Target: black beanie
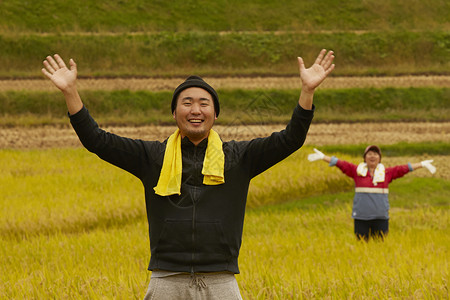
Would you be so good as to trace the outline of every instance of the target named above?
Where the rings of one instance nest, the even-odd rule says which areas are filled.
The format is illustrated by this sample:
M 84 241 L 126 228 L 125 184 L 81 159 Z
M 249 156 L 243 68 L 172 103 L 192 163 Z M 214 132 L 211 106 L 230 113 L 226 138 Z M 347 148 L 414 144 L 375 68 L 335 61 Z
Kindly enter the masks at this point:
M 218 117 L 220 110 L 218 96 L 215 90 L 200 77 L 198 76 L 193 75 L 188 77 L 185 81 L 176 88 L 173 94 L 172 102 L 171 105 L 172 113 L 173 113 L 176 107 L 178 95 L 184 90 L 188 88 L 194 87 L 198 87 L 203 89 L 210 93 L 213 99 L 216 116 Z

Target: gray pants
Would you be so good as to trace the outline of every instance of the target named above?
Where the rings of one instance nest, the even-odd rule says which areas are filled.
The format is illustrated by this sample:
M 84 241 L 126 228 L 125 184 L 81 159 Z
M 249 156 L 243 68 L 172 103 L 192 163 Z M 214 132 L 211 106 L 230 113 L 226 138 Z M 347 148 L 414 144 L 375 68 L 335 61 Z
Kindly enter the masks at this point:
M 203 273 L 194 275 L 186 274 L 182 274 L 158 278 L 152 277 L 146 294 L 144 300 L 182 300 L 195 299 L 208 300 L 212 299 L 223 300 L 242 300 L 237 282 L 235 278 L 234 274 L 215 273 Z

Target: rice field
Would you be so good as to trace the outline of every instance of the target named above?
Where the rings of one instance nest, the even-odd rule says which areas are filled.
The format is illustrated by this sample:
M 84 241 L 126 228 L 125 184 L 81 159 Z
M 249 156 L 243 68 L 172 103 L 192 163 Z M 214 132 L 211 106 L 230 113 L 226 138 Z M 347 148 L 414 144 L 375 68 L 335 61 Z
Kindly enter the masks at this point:
M 75 7 L 70 1 L 9 1 L 0 1 L 0 97 L 0 207 L 0 299 L 143 299 L 152 273 L 147 270 L 150 254 L 143 188 L 138 179 L 102 161 L 82 148 L 68 122 L 62 96 L 41 73 L 42 59 L 52 53 L 74 58 L 79 66 L 79 87 L 86 102 L 103 128 L 120 135 L 151 140 L 165 138 L 174 130 L 154 124 L 173 124 L 171 115 L 163 119 L 164 100 L 150 101 L 155 93 L 163 100 L 188 74 L 199 74 L 224 94 L 231 119 L 221 118 L 218 123 L 229 137 L 236 138 L 238 129 L 230 126 L 245 124 L 244 139 L 262 136 L 280 128 L 262 128 L 252 114 L 247 120 L 235 113 L 243 110 L 243 100 L 278 99 L 277 109 L 299 90 L 298 68 L 292 59 L 300 55 L 311 63 L 320 47 L 335 50 L 337 68 L 321 87 L 316 102 L 318 109 L 304 148 L 253 180 L 250 188 L 237 279 L 244 299 L 449 299 L 449 260 L 450 152 L 439 143 L 449 143 L 449 37 L 448 1 L 234 1 L 219 1 L 204 3 L 200 1 L 85 1 Z M 358 149 L 357 144 L 394 144 L 399 142 L 414 143 L 418 153 L 394 157 L 383 157 L 383 164 L 390 165 L 433 159 L 439 171 L 432 175 L 422 168 L 390 184 L 390 234 L 384 241 L 359 242 L 354 238 L 351 212 L 353 183 L 336 169 L 320 162 L 310 163 L 305 158 L 316 147 L 343 145 Z M 270 124 L 285 124 L 292 112 L 289 107 L 285 116 L 271 113 Z M 358 163 L 362 157 L 337 152 L 328 154 Z M 154 104 L 152 112 L 144 113 L 142 102 Z
M 448 156 L 436 157 L 435 161 L 440 167 L 433 177 L 424 169 L 418 170 L 391 184 L 391 214 L 390 233 L 385 241 L 357 242 L 353 235 L 353 224 L 351 216 L 352 183 L 335 168 L 330 168 L 323 163 L 309 163 L 305 156 L 312 151 L 312 147 L 306 147 L 253 180 L 251 187 L 240 259 L 241 274 L 237 276 L 243 299 L 448 299 L 450 235 L 448 235 L 449 223 L 450 184 L 446 174 L 442 175 L 439 170 L 448 168 Z M 150 256 L 143 192 L 140 181 L 82 149 L 49 149 L 45 150 L 0 150 L 0 234 L 2 242 L 0 249 L 0 299 L 143 299 L 151 273 L 146 270 Z M 384 161 L 387 165 L 410 161 L 418 161 L 421 157 L 397 158 Z M 361 158 L 341 155 L 345 159 L 356 162 Z

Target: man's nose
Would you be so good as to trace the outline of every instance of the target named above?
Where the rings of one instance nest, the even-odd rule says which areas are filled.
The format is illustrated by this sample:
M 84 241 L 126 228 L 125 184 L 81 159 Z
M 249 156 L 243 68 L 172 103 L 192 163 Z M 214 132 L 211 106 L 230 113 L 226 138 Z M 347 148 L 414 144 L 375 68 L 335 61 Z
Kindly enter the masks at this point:
M 191 113 L 194 114 L 200 114 L 201 110 L 200 109 L 200 105 L 195 103 L 192 105 L 191 106 Z

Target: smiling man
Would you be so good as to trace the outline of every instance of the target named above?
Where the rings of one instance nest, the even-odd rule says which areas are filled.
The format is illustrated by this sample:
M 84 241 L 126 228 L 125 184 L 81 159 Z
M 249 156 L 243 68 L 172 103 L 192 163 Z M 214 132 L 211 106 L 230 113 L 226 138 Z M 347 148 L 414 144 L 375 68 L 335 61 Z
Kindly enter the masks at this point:
M 305 68 L 302 58 L 298 58 L 302 89 L 290 121 L 286 128 L 267 137 L 244 141 L 223 142 L 212 127 L 220 112 L 219 98 L 215 90 L 200 77 L 191 75 L 175 89 L 171 103 L 172 113 L 178 128 L 165 142 L 136 140 L 118 136 L 100 129 L 83 104 L 76 88 L 77 67 L 71 58 L 69 70 L 59 55 L 48 56 L 44 62 L 43 72 L 64 94 L 72 125 L 84 146 L 104 160 L 131 173 L 140 179 L 144 185 L 151 255 L 148 269 L 153 271 L 145 299 L 242 299 L 234 274 L 239 274 L 238 259 L 241 242 L 247 196 L 250 180 L 290 155 L 303 145 L 314 113 L 313 99 L 314 91 L 334 68 L 332 51 L 327 52 L 324 48 L 310 68 Z
M 172 112 L 182 137 L 187 136 L 191 142 L 196 145 L 204 139 L 208 137 L 209 132 L 218 116 L 220 108 L 217 94 L 214 89 L 210 86 L 198 76 L 190 76 L 187 80 L 178 87 L 174 92 L 172 102 Z

